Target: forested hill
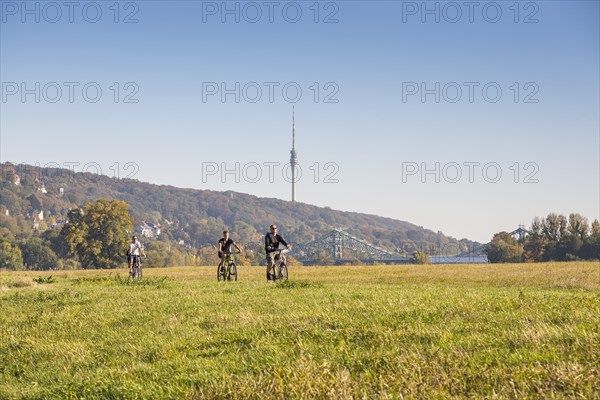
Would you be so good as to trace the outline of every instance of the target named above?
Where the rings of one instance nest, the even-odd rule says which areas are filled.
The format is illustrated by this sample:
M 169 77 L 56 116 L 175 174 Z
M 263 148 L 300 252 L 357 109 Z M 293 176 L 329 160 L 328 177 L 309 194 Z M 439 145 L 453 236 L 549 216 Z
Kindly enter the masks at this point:
M 292 243 L 303 243 L 337 228 L 389 250 L 405 249 L 411 251 L 431 245 L 466 249 L 472 242 L 465 240 L 460 241 L 407 222 L 383 217 L 352 212 L 345 212 L 303 204 L 233 192 L 222 192 L 207 190 L 184 189 L 86 173 L 74 173 L 66 169 L 44 168 L 3 163 L 0 185 L 2 225 L 14 234 L 31 232 L 32 224 L 41 209 L 44 219 L 38 222 L 38 231 L 62 224 L 69 208 L 79 207 L 102 198 L 125 200 L 128 204 L 136 226 L 145 221 L 160 225 L 162 233 L 171 240 L 180 241 L 195 247 L 208 243 L 214 243 L 221 235 L 223 228 L 228 227 L 239 243 L 258 243 L 272 222 L 279 224 L 281 233 Z

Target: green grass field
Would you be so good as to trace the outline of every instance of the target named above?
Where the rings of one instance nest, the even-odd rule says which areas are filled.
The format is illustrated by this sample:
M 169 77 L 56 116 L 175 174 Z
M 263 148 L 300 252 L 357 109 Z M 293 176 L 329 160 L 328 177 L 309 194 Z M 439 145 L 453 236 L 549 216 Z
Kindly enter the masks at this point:
M 266 283 L 263 267 L 240 267 L 240 282 L 216 283 L 216 267 L 194 267 L 145 270 L 143 282 L 127 281 L 125 271 L 0 272 L 0 398 L 112 399 L 313 398 L 349 399 L 424 398 L 600 398 L 600 262 L 499 265 L 373 266 L 353 267 L 291 267 L 289 282 L 282 284 Z

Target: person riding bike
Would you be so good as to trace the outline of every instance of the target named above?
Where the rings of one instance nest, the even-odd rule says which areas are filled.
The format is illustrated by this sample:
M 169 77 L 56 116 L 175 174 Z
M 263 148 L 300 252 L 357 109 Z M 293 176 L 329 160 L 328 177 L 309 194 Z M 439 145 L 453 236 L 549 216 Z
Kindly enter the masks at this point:
M 224 253 L 231 253 L 231 246 L 235 247 L 240 253 L 242 250 L 229 236 L 229 231 L 224 229 L 223 234 L 223 238 L 220 239 L 218 243 L 219 247 L 218 248 L 218 255 L 220 259 L 221 257 L 221 261 L 219 265 L 220 268 L 225 261 L 226 257 L 224 257 Z
M 139 242 L 137 236 L 134 235 L 127 251 L 127 255 L 129 270 L 130 274 L 131 274 L 134 264 L 138 267 L 141 263 L 141 256 L 146 256 L 145 251 L 144 253 L 144 248 L 141 242 Z
M 265 239 L 265 249 L 267 264 L 266 275 L 267 273 L 267 280 L 276 280 L 275 270 L 272 275 L 270 271 L 274 270 L 275 258 L 280 245 L 281 244 L 288 248 L 289 246 L 282 236 L 277 233 L 277 226 L 273 223 L 270 227 L 270 232 L 266 234 Z

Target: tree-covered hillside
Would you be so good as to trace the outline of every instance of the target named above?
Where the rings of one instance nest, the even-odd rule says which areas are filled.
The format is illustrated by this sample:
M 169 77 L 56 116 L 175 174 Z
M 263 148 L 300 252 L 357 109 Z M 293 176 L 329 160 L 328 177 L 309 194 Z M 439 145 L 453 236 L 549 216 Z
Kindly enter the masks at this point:
M 228 227 L 233 238 L 243 244 L 260 243 L 269 225 L 274 222 L 278 224 L 281 232 L 292 243 L 305 243 L 336 228 L 340 228 L 355 236 L 390 250 L 411 252 L 421 249 L 428 250 L 446 248 L 466 250 L 472 243 L 466 240 L 457 240 L 404 221 L 352 212 L 343 212 L 321 207 L 269 198 L 261 198 L 243 193 L 185 189 L 87 173 L 74 173 L 66 169 L 42 168 L 4 163 L 2 167 L 0 189 L 2 221 L 1 225 L 7 235 L 26 237 L 38 234 L 52 227 L 59 228 L 65 221 L 68 210 L 103 198 L 123 200 L 129 204 L 129 209 L 135 226 L 139 226 L 143 221 L 160 225 L 162 238 L 197 248 L 209 243 L 214 244 L 221 235 L 223 229 Z

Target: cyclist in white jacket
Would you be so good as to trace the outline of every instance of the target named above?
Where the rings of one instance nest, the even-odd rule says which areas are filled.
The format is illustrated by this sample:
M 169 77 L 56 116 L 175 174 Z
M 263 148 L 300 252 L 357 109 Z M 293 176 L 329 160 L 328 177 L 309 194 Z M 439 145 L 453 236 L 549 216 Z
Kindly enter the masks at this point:
M 138 267 L 141 263 L 141 256 L 145 256 L 144 248 L 141 242 L 139 242 L 137 236 L 134 235 L 128 249 L 127 254 L 129 269 L 130 273 L 131 273 L 134 262 Z

